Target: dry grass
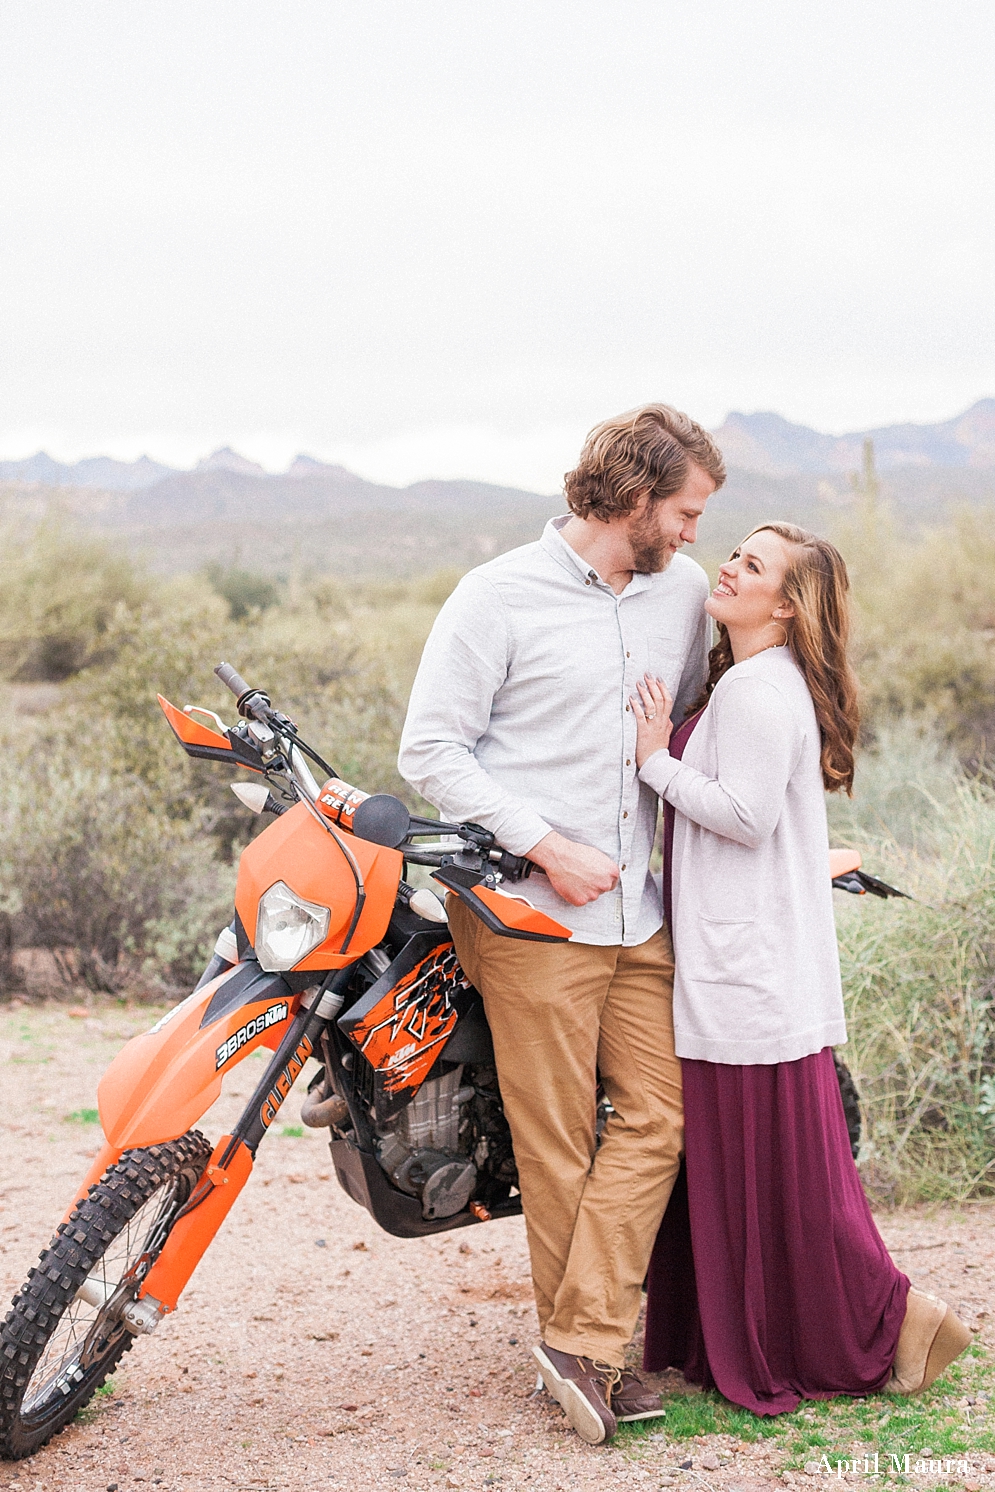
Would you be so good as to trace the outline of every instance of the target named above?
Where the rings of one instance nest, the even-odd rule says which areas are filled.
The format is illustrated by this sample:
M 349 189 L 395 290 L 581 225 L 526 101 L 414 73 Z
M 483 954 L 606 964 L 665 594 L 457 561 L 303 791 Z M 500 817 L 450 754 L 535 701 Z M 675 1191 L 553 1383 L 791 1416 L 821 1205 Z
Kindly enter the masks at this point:
M 877 747 L 862 760 L 855 803 L 832 805 L 833 840 L 860 848 L 867 868 L 916 896 L 914 901 L 840 903 L 838 922 L 851 1042 L 847 1053 L 863 1097 L 867 1130 L 860 1163 L 868 1187 L 883 1199 L 896 1202 L 962 1198 L 995 1190 L 995 1128 L 991 1105 L 995 1051 L 995 795 L 985 783 L 967 778 L 954 759 L 931 738 L 906 725 L 883 733 Z

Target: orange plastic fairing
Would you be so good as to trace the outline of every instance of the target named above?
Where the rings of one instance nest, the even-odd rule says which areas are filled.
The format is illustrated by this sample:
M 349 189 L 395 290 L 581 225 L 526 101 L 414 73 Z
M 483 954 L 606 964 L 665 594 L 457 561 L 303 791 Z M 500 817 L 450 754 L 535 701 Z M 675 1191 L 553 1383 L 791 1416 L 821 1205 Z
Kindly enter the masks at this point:
M 243 1005 L 201 1029 L 201 1022 L 214 993 L 243 965 L 237 965 L 182 1001 L 149 1031 L 127 1042 L 104 1075 L 97 1090 L 102 1128 L 109 1144 L 121 1151 L 176 1139 L 194 1125 L 220 1094 L 224 1074 L 258 1046 L 276 1050 L 300 1001 L 290 994 L 282 980 L 274 977 L 274 993 Z
M 448 940 L 431 949 L 395 981 L 370 1010 L 349 1027 L 348 1035 L 380 1077 L 384 1093 L 389 1097 L 404 1094 L 409 1097 L 421 1086 L 456 1026 L 459 1014 L 452 998 L 469 987 L 469 981 L 460 966 L 452 943 Z
M 253 1157 L 244 1144 L 238 1142 L 224 1169 L 218 1164 L 232 1142 L 231 1136 L 223 1136 L 215 1148 L 204 1174 L 201 1185 L 210 1187 L 209 1194 L 189 1212 L 179 1218 L 170 1233 L 162 1251 L 142 1285 L 140 1297 L 151 1296 L 169 1311 L 175 1310 L 180 1295 L 234 1203 L 252 1170 Z
M 157 695 L 158 701 L 170 725 L 182 744 L 207 747 L 232 752 L 230 743 L 225 736 L 191 718 L 190 714 L 177 708 L 161 695 Z
M 401 852 L 350 836 L 346 846 L 340 846 L 330 832 L 317 823 L 303 804 L 297 804 L 260 834 L 247 846 L 240 859 L 235 902 L 243 926 L 254 942 L 260 897 L 279 880 L 285 882 L 300 898 L 330 909 L 329 932 L 321 945 L 294 966 L 299 970 L 340 968 L 375 946 L 383 937 L 393 911 L 403 865 Z M 355 912 L 357 898 L 356 883 L 347 855 L 354 859 L 365 884 L 366 904 L 345 954 L 341 950 Z
M 862 863 L 861 855 L 855 851 L 843 849 L 830 849 L 829 854 L 829 867 L 831 879 L 850 873 L 859 869 Z
M 572 936 L 571 930 L 533 906 L 525 898 L 483 886 L 477 886 L 472 893 L 506 926 L 520 932 L 538 934 L 549 937 L 568 938 Z

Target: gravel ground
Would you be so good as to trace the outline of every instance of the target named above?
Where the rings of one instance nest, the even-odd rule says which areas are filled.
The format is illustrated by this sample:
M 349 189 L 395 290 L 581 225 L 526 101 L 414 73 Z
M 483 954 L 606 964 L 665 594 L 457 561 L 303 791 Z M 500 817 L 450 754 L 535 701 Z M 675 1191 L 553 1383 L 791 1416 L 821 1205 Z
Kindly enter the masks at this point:
M 199 1268 L 177 1311 L 130 1353 L 114 1379 L 114 1390 L 30 1462 L 0 1464 L 0 1487 L 118 1492 L 225 1487 L 282 1489 L 403 1487 L 569 1489 L 686 1485 L 721 1492 L 782 1485 L 777 1445 L 747 1446 L 716 1435 L 677 1447 L 664 1439 L 590 1448 L 570 1434 L 559 1408 L 544 1395 L 533 1397 L 534 1373 L 528 1351 L 536 1336 L 522 1220 L 518 1218 L 411 1242 L 387 1237 L 336 1185 L 322 1134 L 268 1136 L 239 1203 Z M 98 1128 L 75 1116 L 95 1107 L 96 1081 L 124 1038 L 151 1025 L 149 1011 L 109 1008 L 78 1018 L 52 1007 L 0 1011 L 0 1071 L 4 1102 L 0 1162 L 0 1290 L 9 1299 L 42 1249 L 98 1142 Z M 945 1296 L 990 1342 L 995 1256 L 995 1206 L 976 1204 L 955 1210 L 887 1213 L 878 1221 L 899 1265 L 918 1283 Z M 261 1059 L 250 1058 L 230 1075 L 222 1098 L 202 1123 L 212 1141 L 229 1126 L 261 1071 Z M 296 1125 L 306 1077 L 284 1109 L 280 1130 Z M 995 1484 L 980 1466 L 973 1485 Z

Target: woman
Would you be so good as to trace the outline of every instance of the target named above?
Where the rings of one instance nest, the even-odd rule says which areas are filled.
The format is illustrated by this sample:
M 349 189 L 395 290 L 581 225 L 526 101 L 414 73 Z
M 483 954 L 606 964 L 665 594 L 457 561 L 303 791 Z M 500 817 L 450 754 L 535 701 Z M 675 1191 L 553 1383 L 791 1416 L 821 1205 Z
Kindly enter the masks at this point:
M 647 678 L 633 704 L 638 723 L 637 767 L 667 805 L 666 902 L 675 948 L 674 1023 L 684 1078 L 687 1191 L 675 1192 L 650 1267 L 645 1366 L 653 1371 L 673 1366 L 759 1415 L 793 1410 L 801 1399 L 878 1391 L 918 1392 L 965 1348 L 971 1336 L 945 1303 L 912 1288 L 891 1260 L 873 1222 L 851 1155 L 831 1049 L 846 1038 L 830 880 L 824 790 L 852 790 L 857 722 L 856 683 L 847 661 L 848 581 L 843 560 L 833 545 L 792 525 L 775 523 L 754 530 L 724 566 L 706 608 L 719 626 L 708 681 L 697 709 L 671 740 L 670 699 L 660 682 Z

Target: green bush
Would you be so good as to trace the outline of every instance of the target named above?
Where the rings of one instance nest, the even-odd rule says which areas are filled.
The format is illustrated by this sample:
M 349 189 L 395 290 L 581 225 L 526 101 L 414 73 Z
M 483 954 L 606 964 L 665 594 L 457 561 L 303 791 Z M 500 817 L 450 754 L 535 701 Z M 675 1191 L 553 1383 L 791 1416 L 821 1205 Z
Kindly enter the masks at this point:
M 328 595 L 327 586 L 294 586 L 282 604 L 234 621 L 224 600 L 193 580 L 164 584 L 140 606 L 118 605 L 105 628 L 106 657 L 65 686 L 58 709 L 5 726 L 6 788 L 0 803 L 0 911 L 9 914 L 18 943 L 50 947 L 68 983 L 78 978 L 95 989 L 190 986 L 209 956 L 216 933 L 230 919 L 235 860 L 249 837 L 263 827 L 228 790 L 240 771 L 186 757 L 155 700 L 159 691 L 177 705 L 202 704 L 233 722 L 236 702 L 213 675 L 213 666 L 225 657 L 296 719 L 303 734 L 344 777 L 369 791 L 407 791 L 396 772 L 396 748 L 407 692 L 380 636 L 370 643 L 371 596 L 356 609 Z M 11 987 L 15 971 L 0 939 L 0 987 Z
M 71 677 L 84 667 L 109 657 L 108 635 L 117 612 L 141 603 L 148 590 L 129 560 L 100 541 L 80 537 L 58 520 L 40 524 L 25 544 L 13 530 L 0 535 L 0 674 L 11 679 L 59 681 Z
M 860 1166 L 868 1188 L 882 1200 L 897 1202 L 963 1197 L 995 1191 L 995 1136 L 990 1107 L 995 1077 L 995 793 L 982 782 L 967 777 L 944 746 L 907 723 L 882 734 L 874 750 L 861 757 L 854 803 L 831 803 L 831 842 L 859 848 L 867 869 L 914 895 L 914 902 L 835 896 L 850 1043 L 844 1052 L 861 1090 L 866 1125 Z
M 100 764 L 99 751 L 75 751 L 71 747 L 23 764 L 3 799 L 0 880 L 17 916 L 21 941 L 51 950 L 68 986 L 78 979 L 94 990 L 113 991 L 135 981 L 140 969 L 158 990 L 191 983 L 204 967 L 218 929 L 229 921 L 234 876 L 212 856 L 210 841 L 198 841 L 189 823 L 172 821 L 155 812 L 145 785 L 134 776 L 114 772 Z
M 279 602 L 279 592 L 275 584 L 263 576 L 237 568 L 225 569 L 217 565 L 211 565 L 205 573 L 212 588 L 227 604 L 229 617 L 235 622 L 247 619 L 254 611 L 263 612 Z
M 240 623 L 231 622 L 218 598 L 204 595 L 196 588 L 176 586 L 167 605 L 119 615 L 110 636 L 115 657 L 111 665 L 87 671 L 75 692 L 75 714 L 99 719 L 112 759 L 144 782 L 158 805 L 172 818 L 225 813 L 232 799 L 223 767 L 191 762 L 180 749 L 155 700 L 158 692 L 180 707 L 190 704 L 207 706 L 228 722 L 236 720 L 235 699 L 213 674 L 216 663 L 227 659 L 250 683 L 268 691 L 275 703 L 295 719 L 303 736 L 341 773 L 369 791 L 406 791 L 396 771 L 396 747 L 407 696 L 383 652 L 365 638 L 363 621 L 328 608 L 308 590 L 265 614 L 255 613 Z
M 904 536 L 887 513 L 842 529 L 836 536 L 850 569 L 856 605 L 858 669 L 863 687 L 866 731 L 870 736 L 890 720 L 909 717 L 936 725 L 969 767 L 978 768 L 995 741 L 995 529 L 991 512 L 968 511 L 951 514 L 943 525 L 912 537 Z

